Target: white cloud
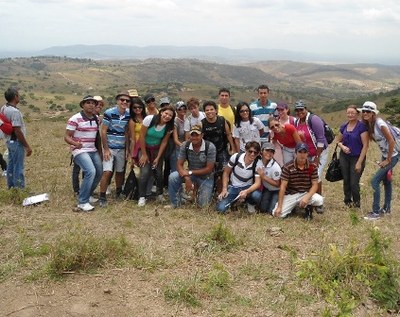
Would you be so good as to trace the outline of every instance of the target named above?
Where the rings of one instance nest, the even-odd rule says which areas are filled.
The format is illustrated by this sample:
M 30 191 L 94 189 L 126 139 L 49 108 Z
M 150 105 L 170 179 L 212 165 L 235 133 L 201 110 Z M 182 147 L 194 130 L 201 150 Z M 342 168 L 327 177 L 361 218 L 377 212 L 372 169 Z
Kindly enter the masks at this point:
M 371 55 L 376 52 L 392 54 L 400 49 L 400 44 L 396 40 L 400 34 L 400 3 L 393 0 L 361 0 L 357 1 L 339 0 L 200 0 L 196 1 L 176 0 L 54 0 L 0 0 L 2 9 L 0 15 L 0 43 L 7 43 L 7 49 L 33 48 L 38 49 L 56 45 L 87 44 L 124 44 L 144 46 L 151 45 L 215 45 L 236 48 L 248 47 L 292 49 L 298 51 L 338 53 L 354 52 L 368 48 Z

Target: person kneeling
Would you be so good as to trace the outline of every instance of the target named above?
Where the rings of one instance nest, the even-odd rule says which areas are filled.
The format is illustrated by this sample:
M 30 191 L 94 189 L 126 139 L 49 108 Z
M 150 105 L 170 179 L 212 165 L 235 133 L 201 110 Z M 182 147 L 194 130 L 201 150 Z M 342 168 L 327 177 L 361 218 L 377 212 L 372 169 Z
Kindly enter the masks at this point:
M 312 206 L 322 206 L 325 198 L 318 194 L 317 195 L 318 185 L 318 171 L 315 165 L 307 160 L 309 148 L 305 143 L 297 143 L 295 150 L 295 160 L 286 164 L 282 167 L 281 184 L 277 203 L 273 211 L 274 216 L 283 218 L 289 215 L 295 207 L 305 208 L 306 212 L 305 216 L 308 220 L 312 218 Z
M 214 183 L 214 177 L 213 173 L 216 157 L 216 149 L 213 143 L 210 142 L 203 139 L 203 134 L 200 125 L 193 125 L 190 131 L 190 139 L 182 144 L 179 151 L 177 163 L 177 170 L 169 175 L 168 186 L 168 192 L 171 204 L 167 207 L 177 208 L 181 205 L 182 180 L 184 180 L 186 192 L 194 192 L 196 186 L 196 191 L 198 195 L 198 203 L 200 207 L 204 207 L 210 204 L 212 198 Z M 183 167 L 186 160 L 188 161 L 188 171 Z
M 257 170 L 258 169 L 263 167 L 262 162 L 259 158 L 260 148 L 260 143 L 253 141 L 246 143 L 245 149 L 245 153 L 236 153 L 232 155 L 227 165 L 224 169 L 222 183 L 222 191 L 218 197 L 219 201 L 216 207 L 218 212 L 225 213 L 234 201 L 241 200 L 247 201 L 248 213 L 255 213 L 255 205 L 258 205 L 261 199 L 261 192 L 258 190 L 261 184 L 261 180 Z M 230 184 L 228 188 L 229 178 L 230 180 Z

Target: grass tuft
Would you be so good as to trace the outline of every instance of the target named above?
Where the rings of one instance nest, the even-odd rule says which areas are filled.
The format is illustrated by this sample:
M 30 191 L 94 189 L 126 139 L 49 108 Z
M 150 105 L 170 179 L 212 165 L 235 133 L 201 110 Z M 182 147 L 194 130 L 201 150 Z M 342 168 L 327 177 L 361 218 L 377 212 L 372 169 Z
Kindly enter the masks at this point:
M 326 301 L 335 305 L 338 311 L 338 315 L 351 315 L 352 311 L 367 297 L 374 299 L 379 306 L 385 309 L 398 311 L 400 302 L 399 269 L 398 263 L 393 260 L 388 253 L 389 240 L 381 236 L 379 230 L 373 229 L 370 232 L 370 240 L 367 246 L 364 248 L 353 243 L 348 246 L 342 253 L 335 245 L 331 244 L 329 250 L 324 250 L 309 259 L 298 261 L 298 269 L 297 276 L 303 279 L 307 279 L 323 296 Z M 324 311 L 324 316 L 330 316 L 328 311 Z
M 221 222 L 219 224 L 212 228 L 211 232 L 207 237 L 208 242 L 213 246 L 217 246 L 221 249 L 225 251 L 228 251 L 243 244 L 243 242 L 235 236 L 229 228 Z
M 12 204 L 17 205 L 21 205 L 24 199 L 28 197 L 29 193 L 27 189 L 12 188 L 10 189 L 0 189 L 0 201 L 3 205 Z

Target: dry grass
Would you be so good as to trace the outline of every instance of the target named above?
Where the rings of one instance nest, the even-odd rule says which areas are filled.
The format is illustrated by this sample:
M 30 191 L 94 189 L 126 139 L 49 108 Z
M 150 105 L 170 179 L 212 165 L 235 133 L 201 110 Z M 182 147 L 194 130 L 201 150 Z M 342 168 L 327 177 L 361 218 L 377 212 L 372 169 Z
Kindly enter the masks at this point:
M 400 246 L 398 194 L 399 187 L 396 169 L 392 215 L 372 224 L 363 220 L 354 221 L 370 210 L 372 200 L 369 179 L 375 168 L 373 164 L 378 154 L 374 146 L 362 180 L 362 212 L 351 212 L 343 207 L 341 183 L 324 183 L 327 213 L 315 216 L 313 221 L 307 222 L 296 216 L 283 220 L 264 215 L 247 215 L 244 210 L 223 216 L 219 215 L 212 209 L 185 208 L 165 211 L 161 206 L 150 204 L 141 210 L 131 201 L 112 201 L 107 209 L 98 208 L 92 213 L 73 213 L 75 202 L 71 186 L 68 148 L 62 138 L 66 123 L 36 121 L 29 124 L 29 140 L 34 151 L 34 155 L 26 160 L 27 184 L 31 193 L 50 193 L 50 202 L 36 206 L 25 207 L 0 200 L 0 285 L 2 314 L 12 316 L 23 313 L 27 316 L 78 316 L 221 316 L 321 316 L 330 309 L 335 312 L 334 305 L 326 302 L 309 282 L 297 279 L 296 259 L 306 259 L 333 244 L 344 251 L 350 243 L 364 247 L 368 242 L 370 228 L 376 226 L 384 236 L 391 237 L 391 250 L 397 250 Z M 54 257 L 54 247 L 72 235 L 77 245 L 87 236 L 102 241 L 123 237 L 130 251 L 106 258 L 89 271 L 61 272 L 61 279 L 54 280 L 47 269 Z M 362 304 L 352 311 L 354 316 L 384 316 L 388 314 L 371 300 L 363 297 Z M 281 235 L 271 235 L 271 227 L 281 227 Z M 393 252 L 394 259 L 399 260 L 398 253 Z M 1 187 L 5 187 L 5 180 L 1 179 Z

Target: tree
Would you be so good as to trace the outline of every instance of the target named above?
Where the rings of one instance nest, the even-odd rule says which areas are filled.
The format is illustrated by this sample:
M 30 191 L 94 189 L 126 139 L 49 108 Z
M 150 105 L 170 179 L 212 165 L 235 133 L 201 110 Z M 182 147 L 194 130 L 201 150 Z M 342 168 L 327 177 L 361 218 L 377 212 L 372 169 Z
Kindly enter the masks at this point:
M 399 127 L 400 123 L 400 99 L 399 97 L 395 97 L 390 99 L 391 100 L 385 103 L 385 108 L 381 110 L 383 113 L 388 114 L 388 116 L 387 120 L 391 122 L 393 124 Z

